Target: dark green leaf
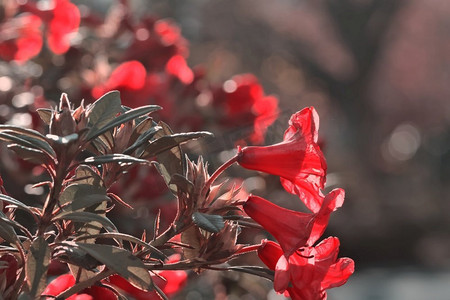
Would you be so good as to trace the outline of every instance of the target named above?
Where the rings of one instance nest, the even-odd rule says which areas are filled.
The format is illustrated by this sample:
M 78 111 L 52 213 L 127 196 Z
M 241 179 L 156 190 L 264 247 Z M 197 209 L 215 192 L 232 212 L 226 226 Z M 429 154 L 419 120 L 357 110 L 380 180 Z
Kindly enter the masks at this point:
M 31 245 L 30 249 L 30 253 L 26 262 L 26 266 L 27 282 L 29 287 L 30 295 L 34 298 L 42 293 L 46 285 L 46 275 L 50 261 L 51 257 L 51 250 L 43 237 L 38 237 Z
M 55 157 L 57 155 L 53 149 L 42 134 L 37 131 L 12 125 L 0 125 L 0 132 L 7 133 L 5 134 L 13 135 L 21 139 L 25 140 L 29 142 L 35 147 L 31 148 L 36 148 L 42 150 L 51 156 Z
M 149 273 L 142 261 L 133 255 L 129 251 L 114 246 L 97 244 L 76 243 L 80 249 L 85 251 L 100 262 L 102 263 L 110 269 L 116 272 L 137 287 L 144 290 L 149 290 L 153 284 Z
M 31 137 L 23 136 L 24 135 L 19 136 L 5 132 L 0 132 L 0 140 L 2 140 L 7 141 L 7 142 L 16 144 L 19 146 L 27 148 L 32 150 L 36 150 L 44 154 L 50 158 L 50 159 L 54 159 L 53 158 L 52 154 L 50 154 L 38 144 L 44 144 L 44 142 L 38 140 Z M 54 152 L 52 148 L 47 144 L 49 148 L 53 151 L 52 153 L 55 153 Z M 28 140 L 33 140 L 37 142 L 35 144 L 34 142 Z M 12 144 L 8 145 L 9 146 Z
M 107 233 L 102 233 L 94 235 L 85 236 L 81 236 L 75 239 L 77 240 L 77 241 L 86 239 L 97 238 L 108 238 L 129 241 L 141 246 L 145 249 L 149 250 L 154 253 L 158 255 L 160 259 L 164 259 L 168 257 L 162 252 L 158 249 L 151 245 L 131 235 L 120 233 L 109 232 Z
M 160 109 L 161 107 L 154 105 L 143 106 L 135 109 L 130 110 L 116 117 L 112 120 L 100 128 L 94 127 L 90 129 L 86 137 L 87 142 L 88 141 L 102 134 L 115 127 L 132 120 L 138 117 Z
M 87 109 L 86 114 L 88 117 L 88 127 L 91 127 L 93 129 L 99 129 L 109 122 L 114 119 L 117 114 L 122 111 L 121 105 L 120 94 L 118 91 L 112 91 L 107 93 L 102 96 L 97 100 Z
M 102 187 L 104 186 L 103 181 L 100 175 L 91 167 L 87 165 L 81 165 L 76 168 L 74 179 L 73 177 L 71 182 L 77 182 L 75 183 L 93 185 L 98 187 Z
M 188 194 L 192 193 L 192 192 L 194 188 L 194 184 L 186 178 L 183 176 L 179 174 L 174 174 L 171 179 L 169 183 L 170 184 L 175 184 L 179 190 L 183 191 L 184 193 Z
M 148 163 L 148 161 L 146 160 L 135 158 L 135 157 L 123 154 L 110 154 L 106 155 L 93 157 L 89 157 L 84 160 L 83 163 L 93 165 L 97 165 L 101 164 L 114 162 L 117 163 Z
M 75 222 L 87 223 L 92 222 L 97 222 L 101 223 L 104 227 L 110 231 L 117 231 L 117 229 L 113 223 L 105 216 L 102 216 L 95 213 L 87 212 L 64 212 L 60 214 L 58 214 L 55 218 L 55 220 L 61 219 L 66 220 L 71 220 Z
M 40 164 L 45 164 L 49 162 L 49 158 L 40 150 L 35 149 L 23 146 L 16 144 L 9 144 L 7 147 L 13 151 L 21 158 L 26 161 L 28 161 L 32 163 L 42 165 Z
M 194 212 L 192 216 L 192 219 L 195 224 L 199 227 L 207 231 L 214 233 L 216 233 L 223 229 L 225 224 L 224 223 L 223 217 L 219 215 L 211 215 L 198 212 Z
M 15 244 L 20 241 L 19 240 L 13 228 L 9 223 L 8 221 L 11 221 L 2 213 L 0 213 L 0 237 L 4 239 L 6 241 L 11 244 Z
M 25 211 L 32 215 L 35 219 L 36 217 L 31 209 L 29 209 L 29 207 L 18 200 L 15 199 L 7 195 L 1 194 L 0 195 L 0 200 L 7 203 L 11 205 L 13 205 L 20 209 Z
M 129 154 L 133 152 L 134 150 L 148 142 L 151 138 L 153 138 L 156 132 L 162 129 L 160 126 L 157 126 L 150 128 L 148 131 L 139 136 L 137 140 L 129 147 L 124 151 L 124 154 Z
M 214 136 L 210 132 L 202 131 L 200 132 L 196 132 L 180 133 L 161 137 L 153 141 L 149 145 L 145 150 L 144 154 L 141 156 L 145 158 L 154 156 L 172 148 L 177 146 L 190 140 L 194 140 L 195 139 L 210 136 Z

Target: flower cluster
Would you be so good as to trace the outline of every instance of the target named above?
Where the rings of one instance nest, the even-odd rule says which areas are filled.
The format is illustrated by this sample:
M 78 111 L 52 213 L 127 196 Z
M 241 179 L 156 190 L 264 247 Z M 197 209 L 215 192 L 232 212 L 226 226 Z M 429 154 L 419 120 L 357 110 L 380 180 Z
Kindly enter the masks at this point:
M 339 241 L 336 237 L 329 238 L 315 245 L 327 226 L 330 214 L 342 205 L 344 201 L 344 190 L 336 189 L 324 196 L 321 191 L 324 187 L 327 166 L 323 155 L 317 143 L 318 138 L 319 118 L 314 108 L 310 107 L 298 112 L 291 117 L 288 128 L 284 135 L 284 142 L 266 147 L 249 146 L 239 150 L 237 161 L 243 167 L 280 176 L 283 187 L 289 192 L 297 195 L 312 213 L 305 213 L 289 210 L 276 205 L 265 199 L 255 196 L 250 196 L 243 207 L 246 213 L 272 235 L 280 244 L 264 240 L 257 252 L 261 259 L 270 269 L 275 270 L 274 288 L 278 292 L 285 292 L 294 299 L 326 299 L 326 294 L 325 290 L 345 283 L 354 270 L 354 262 L 348 258 L 337 259 Z
M 0 57 L 5 60 L 13 60 L 22 63 L 38 55 L 43 45 L 43 27 L 47 28 L 45 32 L 45 38 L 48 48 L 56 54 L 61 54 L 67 52 L 70 47 L 73 34 L 77 32 L 80 22 L 80 13 L 77 7 L 68 0 L 54 0 L 45 8 L 39 7 L 36 2 L 26 1 L 8 1 L 4 10 L 7 14 L 4 21 L 0 25 Z

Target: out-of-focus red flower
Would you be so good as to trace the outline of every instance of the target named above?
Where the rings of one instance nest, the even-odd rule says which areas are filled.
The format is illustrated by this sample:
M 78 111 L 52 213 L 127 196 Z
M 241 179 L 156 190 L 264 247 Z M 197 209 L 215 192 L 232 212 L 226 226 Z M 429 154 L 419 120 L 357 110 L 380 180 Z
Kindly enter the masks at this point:
M 0 57 L 6 61 L 14 60 L 21 63 L 26 61 L 39 54 L 42 47 L 43 41 L 42 34 L 40 30 L 42 23 L 41 19 L 34 15 L 25 14 L 12 18 L 0 25 Z
M 70 47 L 70 35 L 77 31 L 80 24 L 80 13 L 76 5 L 72 4 L 69 0 L 55 0 L 54 4 L 55 4 L 53 11 L 53 16 L 49 23 L 49 29 L 47 35 L 49 48 L 56 54 L 61 54 L 67 52 Z
M 140 62 L 133 60 L 121 64 L 112 72 L 110 76 L 106 82 L 93 88 L 92 91 L 92 96 L 97 99 L 107 92 L 113 90 L 118 90 L 122 92 L 132 91 L 136 91 L 143 88 L 145 84 L 146 78 L 147 73 L 144 67 Z
M 75 294 L 66 299 L 70 300 L 94 300 L 98 299 L 113 300 L 117 300 L 117 296 L 110 289 L 98 286 L 92 286 L 92 287 L 85 289 L 81 292 L 79 294 Z M 42 293 L 42 295 L 51 296 L 56 296 L 75 285 L 75 279 L 72 274 L 64 274 L 51 281 Z M 54 299 L 49 297 L 46 299 Z
M 157 274 L 167 280 L 165 281 L 160 278 L 156 276 L 152 276 L 153 283 L 160 287 L 163 292 L 168 296 L 172 295 L 179 291 L 186 283 L 187 279 L 187 275 L 185 271 L 181 270 L 177 270 L 173 271 L 162 271 Z M 144 291 L 135 287 L 122 277 L 118 275 L 115 275 L 108 278 L 109 283 L 119 288 L 125 292 L 136 300 L 157 300 L 161 299 L 155 291 Z M 175 254 L 170 257 L 167 263 L 173 263 L 178 262 L 180 258 L 180 254 Z
M 169 60 L 166 66 L 166 72 L 174 76 L 179 79 L 182 83 L 187 85 L 191 83 L 193 83 L 192 82 L 194 78 L 194 74 L 192 70 L 188 66 L 184 57 L 180 55 L 176 55 L 169 59 Z
M 146 16 L 134 29 L 134 39 L 125 54 L 124 60 L 137 59 L 143 63 L 149 71 L 156 72 L 163 71 L 170 58 L 176 55 L 180 55 L 184 57 L 188 57 L 188 42 L 182 37 L 180 28 L 176 24 L 176 23 L 168 19 L 155 20 L 154 18 Z
M 331 288 L 340 286 L 346 283 L 348 279 L 354 271 L 354 263 L 352 259 L 348 258 L 341 258 L 337 259 L 339 248 L 339 240 L 335 237 L 331 237 L 324 240 L 315 247 L 308 247 L 299 249 L 292 255 L 288 258 L 285 257 L 281 248 L 278 244 L 270 241 L 264 241 L 258 251 L 258 256 L 270 269 L 275 270 L 274 288 L 277 292 L 282 293 L 287 291 L 286 296 L 290 296 L 294 300 L 323 300 L 327 298 L 326 290 Z
M 265 133 L 267 129 L 276 119 L 278 115 L 278 99 L 272 96 L 266 96 L 263 89 L 258 80 L 254 75 L 250 74 L 235 75 L 232 79 L 226 81 L 221 89 L 217 90 L 214 94 L 213 104 L 223 110 L 223 115 L 221 119 L 221 123 L 227 126 L 244 126 L 249 124 L 253 124 L 253 131 L 250 136 L 250 142 L 259 144 L 263 142 Z
M 18 264 L 17 260 L 14 255 L 8 253 L 1 256 L 0 257 L 0 261 L 2 264 L 6 262 L 7 266 L 2 266 L 2 268 L 0 268 L 0 293 L 2 290 L 1 286 L 2 287 L 8 288 L 10 287 L 15 283 L 16 279 L 16 275 L 18 267 Z
M 327 195 L 320 210 L 316 213 L 308 213 L 298 212 L 278 206 L 267 200 L 257 196 L 249 196 L 246 202 L 243 206 L 245 212 L 271 234 L 272 234 L 279 243 L 287 258 L 300 247 L 311 246 L 318 240 L 325 230 L 328 224 L 329 218 L 331 213 L 343 204 L 344 198 L 344 190 L 340 189 L 336 189 Z
M 250 146 L 239 150 L 238 163 L 245 168 L 265 172 L 271 174 L 280 176 L 283 187 L 289 192 L 298 195 L 308 208 L 315 213 L 320 210 L 324 198 L 320 190 L 324 188 L 327 165 L 324 157 L 317 143 L 318 137 L 319 118 L 313 106 L 302 110 L 291 116 L 289 123 L 289 127 L 285 132 L 283 142 L 276 144 L 262 147 L 258 146 Z

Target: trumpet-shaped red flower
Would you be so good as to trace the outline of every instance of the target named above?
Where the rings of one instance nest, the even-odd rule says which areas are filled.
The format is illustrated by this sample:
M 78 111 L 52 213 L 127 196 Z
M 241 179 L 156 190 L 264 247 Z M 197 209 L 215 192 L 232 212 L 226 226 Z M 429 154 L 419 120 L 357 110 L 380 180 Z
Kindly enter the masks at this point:
M 339 240 L 335 237 L 331 237 L 324 240 L 315 247 L 309 247 L 298 249 L 294 254 L 287 258 L 283 254 L 281 247 L 276 243 L 269 241 L 264 241 L 258 251 L 258 256 L 270 269 L 275 270 L 274 288 L 277 292 L 281 293 L 285 292 L 285 296 L 289 296 L 294 300 L 322 300 L 327 299 L 326 290 L 335 287 L 345 284 L 350 276 L 354 271 L 354 263 L 352 259 L 348 258 L 341 258 L 337 259 L 339 248 Z
M 67 52 L 70 47 L 70 35 L 77 31 L 80 23 L 80 13 L 76 5 L 72 4 L 69 0 L 55 0 L 53 12 L 53 16 L 49 23 L 49 30 L 47 34 L 48 40 L 48 46 L 53 52 L 57 54 L 61 54 Z
M 313 107 L 309 107 L 302 110 L 291 116 L 289 123 L 289 127 L 285 132 L 283 142 L 268 146 L 260 147 L 256 146 L 246 147 L 239 150 L 238 163 L 245 168 L 265 172 L 271 174 L 280 176 L 282 185 L 288 192 L 298 195 L 300 198 L 311 211 L 318 212 L 322 204 L 324 197 L 319 190 L 324 188 L 327 165 L 324 157 L 317 143 L 318 138 L 319 118 L 317 113 Z
M 66 299 L 71 300 L 93 300 L 98 299 L 113 300 L 117 300 L 117 296 L 110 289 L 98 286 L 92 286 L 92 287 L 85 289 L 78 294 L 73 295 Z M 42 293 L 42 295 L 49 296 L 56 296 L 75 285 L 75 279 L 72 274 L 65 274 L 58 277 L 51 282 L 49 284 Z M 54 299 L 49 297 L 46 299 Z
M 42 22 L 40 18 L 34 15 L 24 14 L 4 22 L 0 27 L 0 57 L 6 61 L 15 60 L 20 63 L 26 61 L 39 54 L 43 44 L 42 34 L 40 30 Z
M 185 271 L 181 270 L 176 270 L 172 271 L 162 271 L 157 274 L 166 279 L 166 281 L 156 276 L 152 276 L 153 283 L 157 285 L 167 296 L 171 296 L 180 290 L 185 284 L 187 280 L 187 275 Z M 138 288 L 134 286 L 121 276 L 117 275 L 114 275 L 108 278 L 109 283 L 113 285 L 122 290 L 132 297 L 137 300 L 154 300 L 161 299 L 158 294 L 154 291 L 145 291 Z M 168 263 L 173 263 L 179 261 L 180 255 L 176 254 L 169 257 Z
M 194 79 L 194 75 L 193 71 L 189 68 L 185 59 L 182 55 L 176 55 L 169 59 L 167 63 L 166 68 L 166 72 L 174 76 L 179 79 L 182 83 L 187 85 L 191 83 Z
M 309 246 L 313 245 L 320 237 L 328 224 L 329 218 L 331 213 L 343 204 L 344 198 L 344 190 L 340 189 L 335 189 L 326 196 L 321 209 L 316 213 L 307 213 L 299 212 L 283 208 L 267 200 L 257 196 L 249 196 L 243 207 L 246 213 L 266 230 L 275 237 L 283 250 L 284 254 L 288 257 L 300 247 Z

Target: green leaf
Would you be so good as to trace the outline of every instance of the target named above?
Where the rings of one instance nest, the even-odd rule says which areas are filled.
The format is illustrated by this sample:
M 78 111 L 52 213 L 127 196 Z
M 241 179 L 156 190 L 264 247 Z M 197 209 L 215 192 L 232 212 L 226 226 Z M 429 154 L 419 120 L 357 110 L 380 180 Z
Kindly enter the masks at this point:
M 172 148 L 177 146 L 190 140 L 192 140 L 213 135 L 212 133 L 204 131 L 199 132 L 177 133 L 178 134 L 167 135 L 159 138 L 150 143 L 148 147 L 146 148 L 144 154 L 141 156 L 145 158 L 154 156 Z
M 195 224 L 199 227 L 205 230 L 214 233 L 220 232 L 219 231 L 224 228 L 224 220 L 222 216 L 218 215 L 211 215 L 198 212 L 194 212 L 192 216 L 192 219 Z
M 13 151 L 21 158 L 26 161 L 28 161 L 34 164 L 39 164 L 37 165 L 46 164 L 49 162 L 49 158 L 40 150 L 35 149 L 23 146 L 16 144 L 10 144 L 6 146 Z
M 40 108 L 36 110 L 38 114 L 42 120 L 45 124 L 50 125 L 51 120 L 53 111 L 52 109 L 42 108 Z
M 47 141 L 45 137 L 37 131 L 12 125 L 0 125 L 0 132 L 15 136 L 21 139 L 29 142 L 36 148 L 41 150 L 45 152 L 51 156 L 55 158 L 56 154 L 54 150 Z M 30 147 L 29 145 L 24 146 Z
M 131 153 L 139 147 L 143 145 L 153 138 L 157 131 L 161 130 L 162 129 L 160 126 L 157 126 L 150 128 L 148 131 L 139 136 L 137 140 L 129 147 L 124 151 L 124 154 L 129 154 Z
M 47 146 L 51 149 L 52 154 L 48 152 L 50 150 L 40 147 L 42 146 L 40 145 L 45 143 L 41 141 L 40 140 L 29 137 L 22 135 L 19 136 L 5 132 L 0 132 L 0 140 L 3 140 L 7 142 L 16 144 L 22 147 L 28 148 L 29 149 L 36 150 L 44 154 L 49 158 L 52 160 L 54 159 L 54 152 L 53 150 L 47 142 Z
M 104 226 L 104 228 L 110 231 L 117 231 L 117 229 L 113 223 L 105 216 L 102 216 L 95 213 L 87 212 L 64 212 L 59 214 L 53 219 L 56 220 L 60 219 L 67 220 L 71 220 L 75 222 L 87 223 L 92 222 L 98 222 Z
M 106 195 L 106 191 L 104 188 L 91 185 L 87 184 L 73 184 L 66 187 L 60 196 L 60 201 L 61 205 L 68 203 L 70 204 L 64 207 L 64 211 L 77 211 L 100 203 L 104 201 L 108 201 L 111 199 Z
M 160 109 L 161 107 L 154 105 L 143 106 L 135 109 L 130 110 L 116 117 L 112 120 L 100 128 L 94 127 L 90 129 L 86 137 L 87 141 L 91 140 L 111 129 L 122 124 L 134 119 L 138 118 L 138 117 Z
M 0 200 L 7 203 L 11 205 L 13 205 L 20 209 L 29 213 L 30 214 L 35 218 L 36 218 L 35 214 L 33 212 L 29 207 L 18 200 L 15 199 L 7 195 L 1 194 L 0 195 Z
M 170 184 L 175 184 L 177 187 L 178 188 L 185 193 L 188 194 L 192 193 L 194 189 L 194 184 L 186 178 L 183 176 L 179 174 L 174 174 L 171 179 L 169 183 Z
M 83 163 L 91 165 L 97 165 L 101 164 L 114 162 L 117 163 L 144 163 L 144 164 L 148 163 L 148 161 L 143 159 L 139 159 L 132 156 L 127 155 L 123 154 L 107 154 L 109 155 L 105 155 L 93 157 L 89 157 L 84 160 Z
M 94 169 L 87 165 L 79 165 L 76 170 L 75 172 L 75 176 L 73 177 L 71 181 L 74 182 L 81 184 L 85 184 L 92 185 L 99 187 L 103 187 L 104 186 L 103 181 L 101 177 Z
M 122 111 L 121 105 L 120 94 L 118 91 L 110 91 L 102 96 L 97 100 L 87 109 L 86 114 L 88 117 L 88 127 L 91 127 L 93 129 L 100 129 L 109 122 L 114 119 L 117 114 Z
M 165 181 L 167 185 L 173 194 L 177 195 L 177 188 L 175 184 L 170 184 L 171 178 L 173 174 L 185 174 L 185 161 L 183 157 L 183 153 L 181 147 L 178 145 L 169 150 L 161 153 L 156 157 L 158 162 L 154 162 L 154 165 L 158 171 Z M 158 131 L 155 136 L 155 138 L 160 138 L 169 135 L 173 134 L 173 133 L 169 126 L 165 122 L 159 121 L 158 126 L 162 127 L 162 131 Z M 143 154 L 139 152 L 137 153 L 140 157 Z
M 86 239 L 97 238 L 108 238 L 129 241 L 141 246 L 145 249 L 149 250 L 154 253 L 158 255 L 160 259 L 164 259 L 168 257 L 162 252 L 158 249 L 151 245 L 131 235 L 126 234 L 117 232 L 117 233 L 113 232 L 109 232 L 107 233 L 102 233 L 93 235 L 77 237 L 75 240 L 78 241 Z
M 145 290 L 149 290 L 152 286 L 152 281 L 149 272 L 141 260 L 128 251 L 114 246 L 98 244 L 76 243 L 80 248 L 112 270 L 116 272 L 138 288 Z
M 51 257 L 51 250 L 43 237 L 39 237 L 31 243 L 30 251 L 30 255 L 27 256 L 26 266 L 27 282 L 29 287 L 30 295 L 34 298 L 40 295 L 45 288 L 46 284 L 46 276 Z
M 4 239 L 6 241 L 11 244 L 15 244 L 20 241 L 19 240 L 13 228 L 9 223 L 10 220 L 2 213 L 0 213 L 0 237 Z
M 77 140 L 78 140 L 79 136 L 77 133 L 73 133 L 63 137 L 51 134 L 47 134 L 46 137 L 54 142 L 58 144 L 65 145 L 66 145 Z

